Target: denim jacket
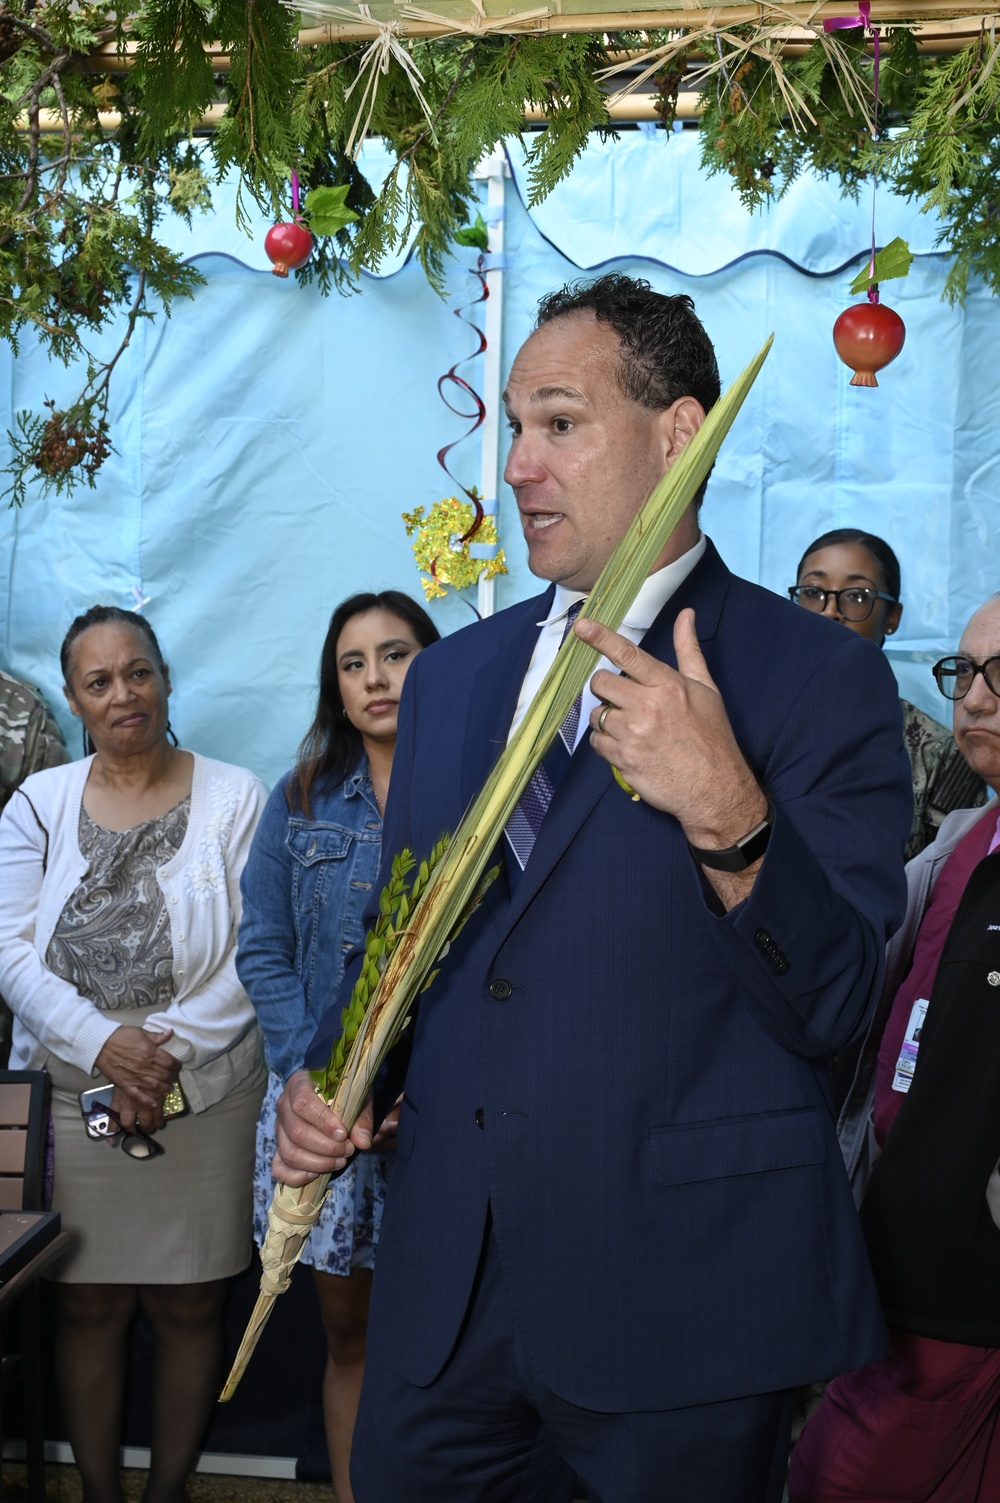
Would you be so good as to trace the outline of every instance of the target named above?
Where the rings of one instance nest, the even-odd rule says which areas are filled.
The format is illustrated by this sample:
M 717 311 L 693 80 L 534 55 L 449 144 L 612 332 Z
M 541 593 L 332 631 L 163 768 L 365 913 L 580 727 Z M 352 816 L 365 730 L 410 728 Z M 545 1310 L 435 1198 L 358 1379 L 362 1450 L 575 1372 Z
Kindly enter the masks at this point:
M 271 794 L 257 829 L 241 880 L 243 907 L 236 962 L 238 975 L 255 1008 L 264 1036 L 269 1069 L 284 1079 L 300 1067 L 319 1020 L 337 996 L 347 952 L 364 938 L 363 914 L 378 875 L 382 828 L 370 781 L 365 757 L 352 774 L 332 791 L 315 787 L 310 791 L 312 818 L 289 808 L 286 793 L 290 774 L 283 777 Z

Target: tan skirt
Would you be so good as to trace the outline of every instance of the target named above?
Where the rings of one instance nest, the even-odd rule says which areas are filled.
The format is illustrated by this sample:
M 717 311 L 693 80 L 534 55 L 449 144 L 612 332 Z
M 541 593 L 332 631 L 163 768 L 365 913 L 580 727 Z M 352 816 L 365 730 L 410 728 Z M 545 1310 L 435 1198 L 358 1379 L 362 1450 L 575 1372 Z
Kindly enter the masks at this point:
M 102 1076 L 91 1077 L 51 1055 L 45 1065 L 52 1079 L 52 1111 L 55 1139 L 55 1169 L 52 1209 L 60 1212 L 62 1229 L 72 1237 L 71 1251 L 53 1267 L 50 1278 L 69 1283 L 187 1284 L 227 1277 L 245 1269 L 253 1251 L 251 1227 L 256 1123 L 268 1076 L 262 1062 L 219 1103 L 205 1111 L 170 1119 L 156 1136 L 165 1152 L 149 1160 L 132 1159 L 117 1143 L 99 1142 L 88 1138 L 79 1104 L 79 1093 L 107 1083 Z M 114 1015 L 125 1026 L 138 1026 L 154 1008 L 123 1011 Z

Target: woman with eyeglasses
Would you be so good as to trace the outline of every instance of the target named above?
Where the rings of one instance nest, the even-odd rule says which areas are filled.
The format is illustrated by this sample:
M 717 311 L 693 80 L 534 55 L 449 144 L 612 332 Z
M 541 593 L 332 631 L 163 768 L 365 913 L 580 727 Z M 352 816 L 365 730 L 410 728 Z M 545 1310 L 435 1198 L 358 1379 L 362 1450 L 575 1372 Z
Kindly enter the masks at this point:
M 898 629 L 903 610 L 900 594 L 900 566 L 894 551 L 883 539 L 856 528 L 839 528 L 824 534 L 807 547 L 799 564 L 796 584 L 787 590 L 792 601 L 802 607 L 823 614 L 880 645 Z M 911 764 L 914 798 L 913 827 L 903 855 L 909 860 L 934 839 L 943 817 L 953 809 L 981 805 L 988 795 L 984 784 L 958 753 L 952 734 L 943 725 L 901 697 L 904 742 Z
M 10 1067 L 50 1073 L 55 1169 L 51 1200 L 73 1240 L 68 1255 L 52 1268 L 58 1317 L 56 1367 L 84 1503 L 122 1503 L 119 1461 L 131 1323 L 142 1308 L 153 1330 L 151 1461 L 142 1503 L 181 1503 L 217 1394 L 224 1352 L 223 1307 L 229 1278 L 247 1266 L 252 1252 L 250 1207 L 255 1125 L 265 1085 L 260 1029 L 234 968 L 240 875 L 265 798 L 265 788 L 250 772 L 179 748 L 168 723 L 169 673 L 150 623 L 132 612 L 97 605 L 72 622 L 60 652 L 66 697 L 84 732 L 84 759 L 32 775 L 12 797 L 0 820 L 0 989 L 15 1014 Z
M 406 594 L 394 590 L 354 595 L 334 609 L 321 653 L 319 691 L 315 717 L 301 745 L 296 766 L 272 791 L 242 876 L 243 910 L 236 965 L 263 1027 L 270 1077 L 260 1120 L 255 1185 L 255 1237 L 263 1242 L 271 1197 L 276 1103 L 289 1076 L 301 1067 L 307 1048 L 342 979 L 346 953 L 364 938 L 363 914 L 375 888 L 380 862 L 383 818 L 395 748 L 399 699 L 410 663 L 440 635 L 426 611 Z M 368 1301 L 391 1156 L 377 1151 L 357 1156 L 336 1179 L 299 1261 L 311 1267 L 329 1352 L 323 1383 L 324 1418 L 336 1503 L 352 1503 L 349 1457 L 365 1359 Z
M 945 819 L 934 842 L 908 864 L 906 917 L 888 947 L 883 987 L 838 1124 L 838 1133 L 890 1332 L 887 1358 L 833 1380 L 791 1458 L 789 1503 L 995 1503 L 1000 1497 L 1000 824 L 996 799 L 985 806 L 954 811 Z M 940 690 L 952 702 L 955 743 L 970 769 L 1000 794 L 1000 600 L 992 597 L 973 614 L 954 653 L 932 669 Z

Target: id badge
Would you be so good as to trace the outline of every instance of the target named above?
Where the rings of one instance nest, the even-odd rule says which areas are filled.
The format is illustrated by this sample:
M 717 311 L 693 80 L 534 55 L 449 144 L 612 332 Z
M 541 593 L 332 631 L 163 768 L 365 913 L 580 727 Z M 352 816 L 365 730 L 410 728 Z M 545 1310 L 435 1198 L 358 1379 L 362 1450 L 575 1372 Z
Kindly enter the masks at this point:
M 907 1093 L 912 1082 L 919 1048 L 921 1032 L 929 1003 L 927 999 L 918 999 L 913 1003 L 900 1054 L 895 1067 L 892 1089 L 898 1092 Z

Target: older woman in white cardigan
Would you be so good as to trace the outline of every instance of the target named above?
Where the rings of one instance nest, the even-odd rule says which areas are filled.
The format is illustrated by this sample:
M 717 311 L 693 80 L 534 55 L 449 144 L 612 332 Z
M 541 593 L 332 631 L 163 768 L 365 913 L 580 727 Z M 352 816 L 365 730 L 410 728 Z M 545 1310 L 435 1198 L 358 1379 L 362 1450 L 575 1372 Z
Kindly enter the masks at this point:
M 253 774 L 172 746 L 167 715 L 170 680 L 154 632 L 142 616 L 98 606 L 73 622 L 62 649 L 65 692 L 93 756 L 28 778 L 0 818 L 0 989 L 15 1014 L 11 1066 L 50 1071 L 56 1144 L 53 1201 L 74 1244 L 52 1276 L 57 1280 L 59 1381 L 86 1503 L 121 1503 L 119 1453 L 129 1326 L 141 1306 L 154 1331 L 152 1460 L 143 1503 L 181 1503 L 220 1379 L 226 1281 L 249 1263 L 255 1126 L 265 1082 L 259 1029 L 234 967 L 240 876 L 266 792 Z M 85 1094 L 102 1086 L 107 1094 L 94 1104 Z

